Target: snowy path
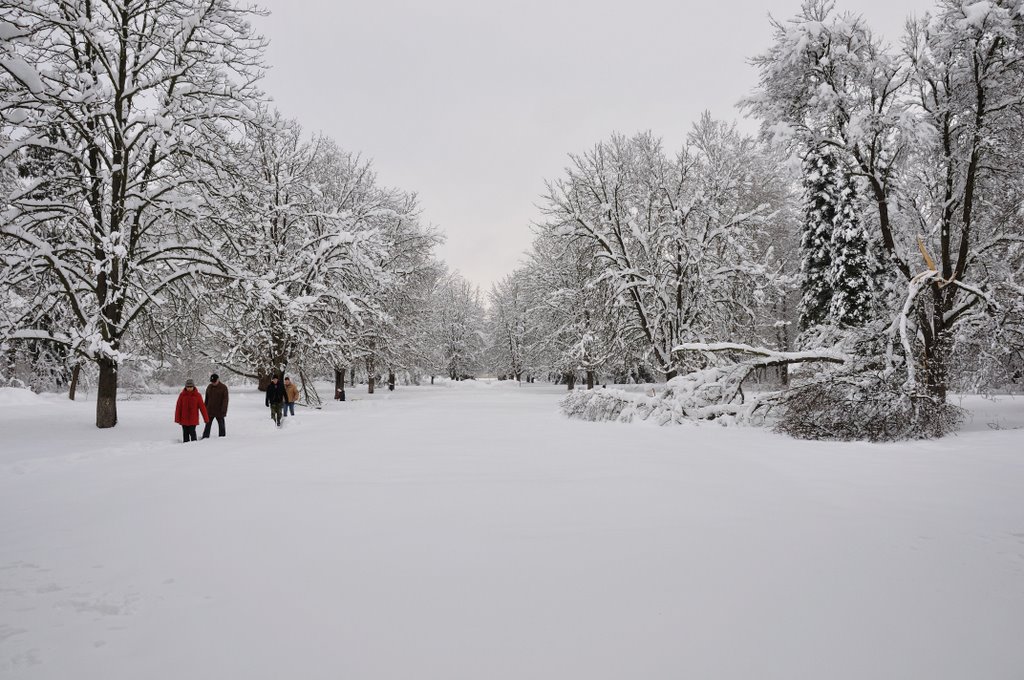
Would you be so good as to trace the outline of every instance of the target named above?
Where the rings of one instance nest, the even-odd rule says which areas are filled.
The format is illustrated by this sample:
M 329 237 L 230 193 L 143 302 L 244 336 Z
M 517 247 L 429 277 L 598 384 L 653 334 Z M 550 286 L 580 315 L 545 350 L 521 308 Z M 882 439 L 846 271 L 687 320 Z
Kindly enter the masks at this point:
M 20 405 L 0 399 L 4 443 L 0 457 L 0 678 L 195 679 L 241 678 L 421 679 L 828 678 L 1020 679 L 1024 665 L 1024 430 L 990 431 L 983 418 L 955 439 L 893 446 L 796 443 L 759 430 L 655 427 L 571 422 L 557 415 L 555 388 L 464 384 L 452 387 L 411 388 L 301 414 L 278 432 L 256 394 L 233 393 L 228 438 L 181 446 L 170 418 L 174 396 L 156 396 L 121 404 L 122 424 L 112 433 L 90 427 L 92 404 L 39 398 Z M 1020 421 L 1019 400 L 1005 411 Z

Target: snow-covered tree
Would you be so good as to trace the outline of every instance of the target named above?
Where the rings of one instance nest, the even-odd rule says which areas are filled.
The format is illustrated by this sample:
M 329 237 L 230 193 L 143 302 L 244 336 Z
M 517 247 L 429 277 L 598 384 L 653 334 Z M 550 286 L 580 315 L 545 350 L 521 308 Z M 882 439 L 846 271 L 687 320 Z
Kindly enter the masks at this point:
M 878 267 L 873 256 L 870 241 L 861 219 L 862 210 L 856 179 L 845 165 L 837 165 L 832 184 L 834 211 L 830 243 L 831 259 L 829 272 L 832 295 L 828 312 L 828 321 L 840 327 L 861 327 L 869 320 L 873 304 L 873 298 L 881 284 L 878 280 Z
M 235 159 L 236 189 L 222 202 L 223 218 L 236 225 L 233 235 L 221 249 L 229 254 L 236 272 L 235 280 L 219 287 L 209 298 L 213 304 L 207 322 L 215 348 L 222 348 L 215 359 L 236 372 L 260 379 L 283 372 L 287 366 L 300 370 L 334 364 L 354 351 L 354 329 L 364 317 L 382 313 L 370 290 L 381 273 L 375 262 L 379 236 L 366 219 L 377 205 L 371 176 L 364 164 L 321 135 L 306 139 L 297 123 L 271 113 L 244 139 L 225 152 Z
M 791 22 L 775 22 L 774 42 L 769 51 L 755 60 L 761 79 L 757 90 L 744 105 L 763 120 L 766 133 L 792 147 L 828 147 L 859 176 L 872 209 L 861 217 L 871 242 L 880 242 L 890 277 L 903 279 L 903 295 L 887 299 L 894 347 L 889 363 L 904 356 L 905 388 L 912 398 L 943 405 L 959 352 L 955 346 L 962 330 L 986 325 L 1006 331 L 1019 290 L 1021 214 L 1008 206 L 1013 186 L 1020 183 L 1021 118 L 1024 113 L 1024 4 L 1019 0 L 939 0 L 934 13 L 910 24 L 901 51 L 894 51 L 873 34 L 862 17 L 835 13 L 831 2 L 807 0 L 800 15 Z
M 672 158 L 666 156 L 659 141 L 648 133 L 629 138 L 615 136 L 572 160 L 567 176 L 549 185 L 543 229 L 567 242 L 580 240 L 592 246 L 599 267 L 594 282 L 609 282 L 614 305 L 623 318 L 623 341 L 643 347 L 655 369 L 670 378 L 681 368 L 673 349 L 680 342 L 728 334 L 752 325 L 758 307 L 774 295 L 772 277 L 758 236 L 786 193 L 774 164 L 752 139 L 741 136 L 735 128 L 705 116 L 693 129 L 684 148 Z
M 254 11 L 227 0 L 106 0 L 0 0 L 3 29 L 0 39 L 0 114 L 11 133 L 0 162 L 48 155 L 47 168 L 14 190 L 1 228 L 7 267 L 22 273 L 39 272 L 43 304 L 58 297 L 75 322 L 62 329 L 39 331 L 36 318 L 24 316 L 2 330 L 6 338 L 57 341 L 98 366 L 97 427 L 112 427 L 117 421 L 118 366 L 127 357 L 124 339 L 142 314 L 174 283 L 200 273 L 222 274 L 229 270 L 203 217 L 209 213 L 206 168 L 219 165 L 212 155 L 233 123 L 246 123 L 251 117 L 263 45 L 248 23 Z
M 497 375 L 504 375 L 521 382 L 524 373 L 529 366 L 529 352 L 532 339 L 531 335 L 530 302 L 522 271 L 516 271 L 493 285 L 489 293 L 488 325 L 491 342 L 491 365 Z
M 485 321 L 485 311 L 478 289 L 455 271 L 437 280 L 432 299 L 433 320 L 437 345 L 436 355 L 439 369 L 451 379 L 456 380 L 474 376 L 481 367 L 483 350 L 486 346 Z
M 832 147 L 815 147 L 807 150 L 803 159 L 803 182 L 805 209 L 801 240 L 801 285 L 800 324 L 802 329 L 829 324 L 844 327 L 864 325 L 871 308 L 876 267 L 871 257 L 867 235 L 861 223 L 862 207 L 859 203 L 856 180 Z
M 378 373 L 387 370 L 389 387 L 394 387 L 397 370 L 415 371 L 431 362 L 427 328 L 431 323 L 433 308 L 432 291 L 440 273 L 434 250 L 443 240 L 437 230 L 421 221 L 417 195 L 389 189 L 381 192 L 381 207 L 368 218 L 377 235 L 377 248 L 374 263 L 381 274 L 372 282 L 370 296 L 383 312 L 368 319 L 356 328 L 354 357 L 362 360 L 367 374 L 369 391 L 373 393 Z
M 833 294 L 831 273 L 833 255 L 831 245 L 836 213 L 835 192 L 836 158 L 823 150 L 810 149 L 803 160 L 804 170 L 803 179 L 805 210 L 800 246 L 802 256 L 800 272 L 801 293 L 800 310 L 800 325 L 802 330 L 828 322 Z
M 646 346 L 636 347 L 634 352 L 627 352 L 623 316 L 616 305 L 613 282 L 601 278 L 602 266 L 598 253 L 590 241 L 579 239 L 566 239 L 559 230 L 542 227 L 529 251 L 523 275 L 525 290 L 530 301 L 529 316 L 533 329 L 530 353 L 534 367 L 555 376 L 573 390 L 578 376 L 585 375 L 589 386 L 593 386 L 597 374 L 619 360 L 619 370 L 626 372 L 630 357 L 641 363 L 647 351 Z

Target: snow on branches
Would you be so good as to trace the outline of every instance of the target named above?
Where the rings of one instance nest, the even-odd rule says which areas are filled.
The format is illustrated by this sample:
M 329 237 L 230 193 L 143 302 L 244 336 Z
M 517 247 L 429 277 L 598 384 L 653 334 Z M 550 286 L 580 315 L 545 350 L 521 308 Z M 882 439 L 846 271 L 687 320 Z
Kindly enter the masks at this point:
M 818 351 L 785 352 L 756 347 L 740 343 L 684 343 L 673 348 L 673 352 L 694 352 L 704 356 L 708 365 L 669 380 L 664 391 L 659 394 L 637 394 L 620 390 L 602 390 L 572 393 L 562 401 L 562 411 L 568 415 L 588 420 L 607 419 L 629 422 L 635 419 L 650 420 L 659 424 L 678 423 L 690 420 L 719 420 L 727 422 L 749 422 L 762 417 L 784 398 L 785 391 L 779 390 L 746 394 L 743 388 L 746 381 L 759 371 L 784 365 L 814 363 L 845 364 L 853 361 L 852 355 L 838 349 Z
M 767 299 L 774 294 L 772 258 L 762 235 L 781 207 L 787 189 L 772 160 L 755 141 L 739 134 L 734 127 L 704 117 L 693 129 L 685 146 L 674 156 L 665 155 L 659 140 L 646 133 L 630 138 L 615 136 L 581 155 L 574 155 L 566 176 L 549 184 L 542 237 L 567 244 L 581 244 L 593 264 L 586 283 L 589 289 L 605 284 L 608 289 L 606 307 L 620 317 L 622 340 L 639 348 L 657 370 L 671 378 L 680 368 L 671 348 L 687 339 L 713 336 L 752 322 Z
M 792 151 L 828 149 L 842 167 L 851 168 L 871 206 L 863 212 L 871 240 L 880 243 L 889 272 L 889 291 L 872 296 L 902 328 L 911 382 L 918 379 L 932 396 L 942 401 L 962 359 L 956 340 L 985 327 L 1006 329 L 1007 317 L 983 302 L 991 292 L 1019 279 L 1021 267 L 1019 188 L 1024 162 L 1020 120 L 1024 112 L 1024 1 L 1015 0 L 969 3 L 958 0 L 940 0 L 932 14 L 910 22 L 900 50 L 894 50 L 872 33 L 863 17 L 836 13 L 828 0 L 805 0 L 801 13 L 790 22 L 774 22 L 774 41 L 768 51 L 754 59 L 761 79 L 758 88 L 743 104 L 748 112 L 762 119 L 764 133 Z M 919 249 L 933 275 L 919 279 Z M 909 295 L 899 294 L 891 283 L 899 279 Z M 985 243 L 1001 244 L 987 251 Z
M 198 275 L 223 275 L 233 268 L 220 254 L 216 234 L 208 232 L 212 175 L 205 169 L 219 165 L 213 152 L 227 133 L 252 119 L 252 102 L 262 97 L 254 85 L 261 74 L 262 40 L 254 34 L 248 20 L 252 13 L 228 1 L 168 0 L 161 2 L 88 3 L 75 0 L 0 0 L 5 29 L 0 37 L 0 64 L 8 77 L 0 78 L 0 115 L 11 132 L 0 161 L 20 166 L 22 178 L 6 197 L 7 208 L 1 230 L 7 277 L 22 284 L 33 271 L 47 285 L 33 293 L 38 307 L 59 306 L 71 330 L 52 337 L 99 367 L 97 426 L 115 426 L 118 365 L 124 358 L 123 341 L 139 318 L 169 287 Z M 24 315 L 1 331 L 8 338 L 38 327 L 42 319 Z

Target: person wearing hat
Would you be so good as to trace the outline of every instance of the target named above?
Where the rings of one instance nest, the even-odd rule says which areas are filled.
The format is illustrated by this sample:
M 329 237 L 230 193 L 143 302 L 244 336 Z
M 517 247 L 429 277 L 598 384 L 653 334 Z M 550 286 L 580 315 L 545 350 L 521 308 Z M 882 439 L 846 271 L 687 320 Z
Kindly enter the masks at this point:
M 285 388 L 280 382 L 277 375 L 271 376 L 271 382 L 267 387 L 266 392 L 265 403 L 271 410 L 271 417 L 280 428 L 283 415 L 282 411 L 286 398 Z
M 214 418 L 217 422 L 219 437 L 225 437 L 225 418 L 227 413 L 229 396 L 227 386 L 219 380 L 219 376 L 215 373 L 210 376 L 210 383 L 205 390 L 205 404 L 209 417 L 202 436 L 203 439 L 209 438 Z
M 202 414 L 204 422 L 209 423 L 209 417 L 202 398 L 196 390 L 194 381 L 190 378 L 186 380 L 184 390 L 178 396 L 175 411 L 175 422 L 182 426 L 183 434 L 183 442 L 196 441 L 196 427 L 199 421 L 199 414 Z

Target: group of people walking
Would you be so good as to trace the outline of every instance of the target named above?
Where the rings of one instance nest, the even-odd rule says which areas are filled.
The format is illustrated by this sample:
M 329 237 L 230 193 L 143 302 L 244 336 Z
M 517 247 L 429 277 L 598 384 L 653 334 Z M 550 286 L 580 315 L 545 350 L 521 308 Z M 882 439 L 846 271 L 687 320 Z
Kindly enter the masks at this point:
M 212 374 L 204 396 L 200 396 L 192 378 L 187 379 L 185 385 L 176 402 L 174 421 L 182 427 L 183 442 L 197 441 L 196 429 L 201 415 L 205 426 L 202 439 L 210 438 L 213 421 L 217 421 L 219 438 L 226 436 L 225 419 L 227 414 L 229 397 L 228 387 L 220 381 L 218 374 Z M 299 389 L 286 375 L 282 385 L 277 376 L 273 376 L 267 388 L 265 403 L 271 410 L 271 417 L 279 428 L 282 423 L 282 419 L 289 414 L 295 416 L 294 405 L 299 399 Z
M 299 397 L 298 387 L 286 375 L 282 385 L 276 375 L 271 378 L 271 382 L 267 387 L 265 401 L 265 405 L 271 409 L 271 417 L 280 428 L 283 418 L 290 414 L 294 416 L 294 405 Z

